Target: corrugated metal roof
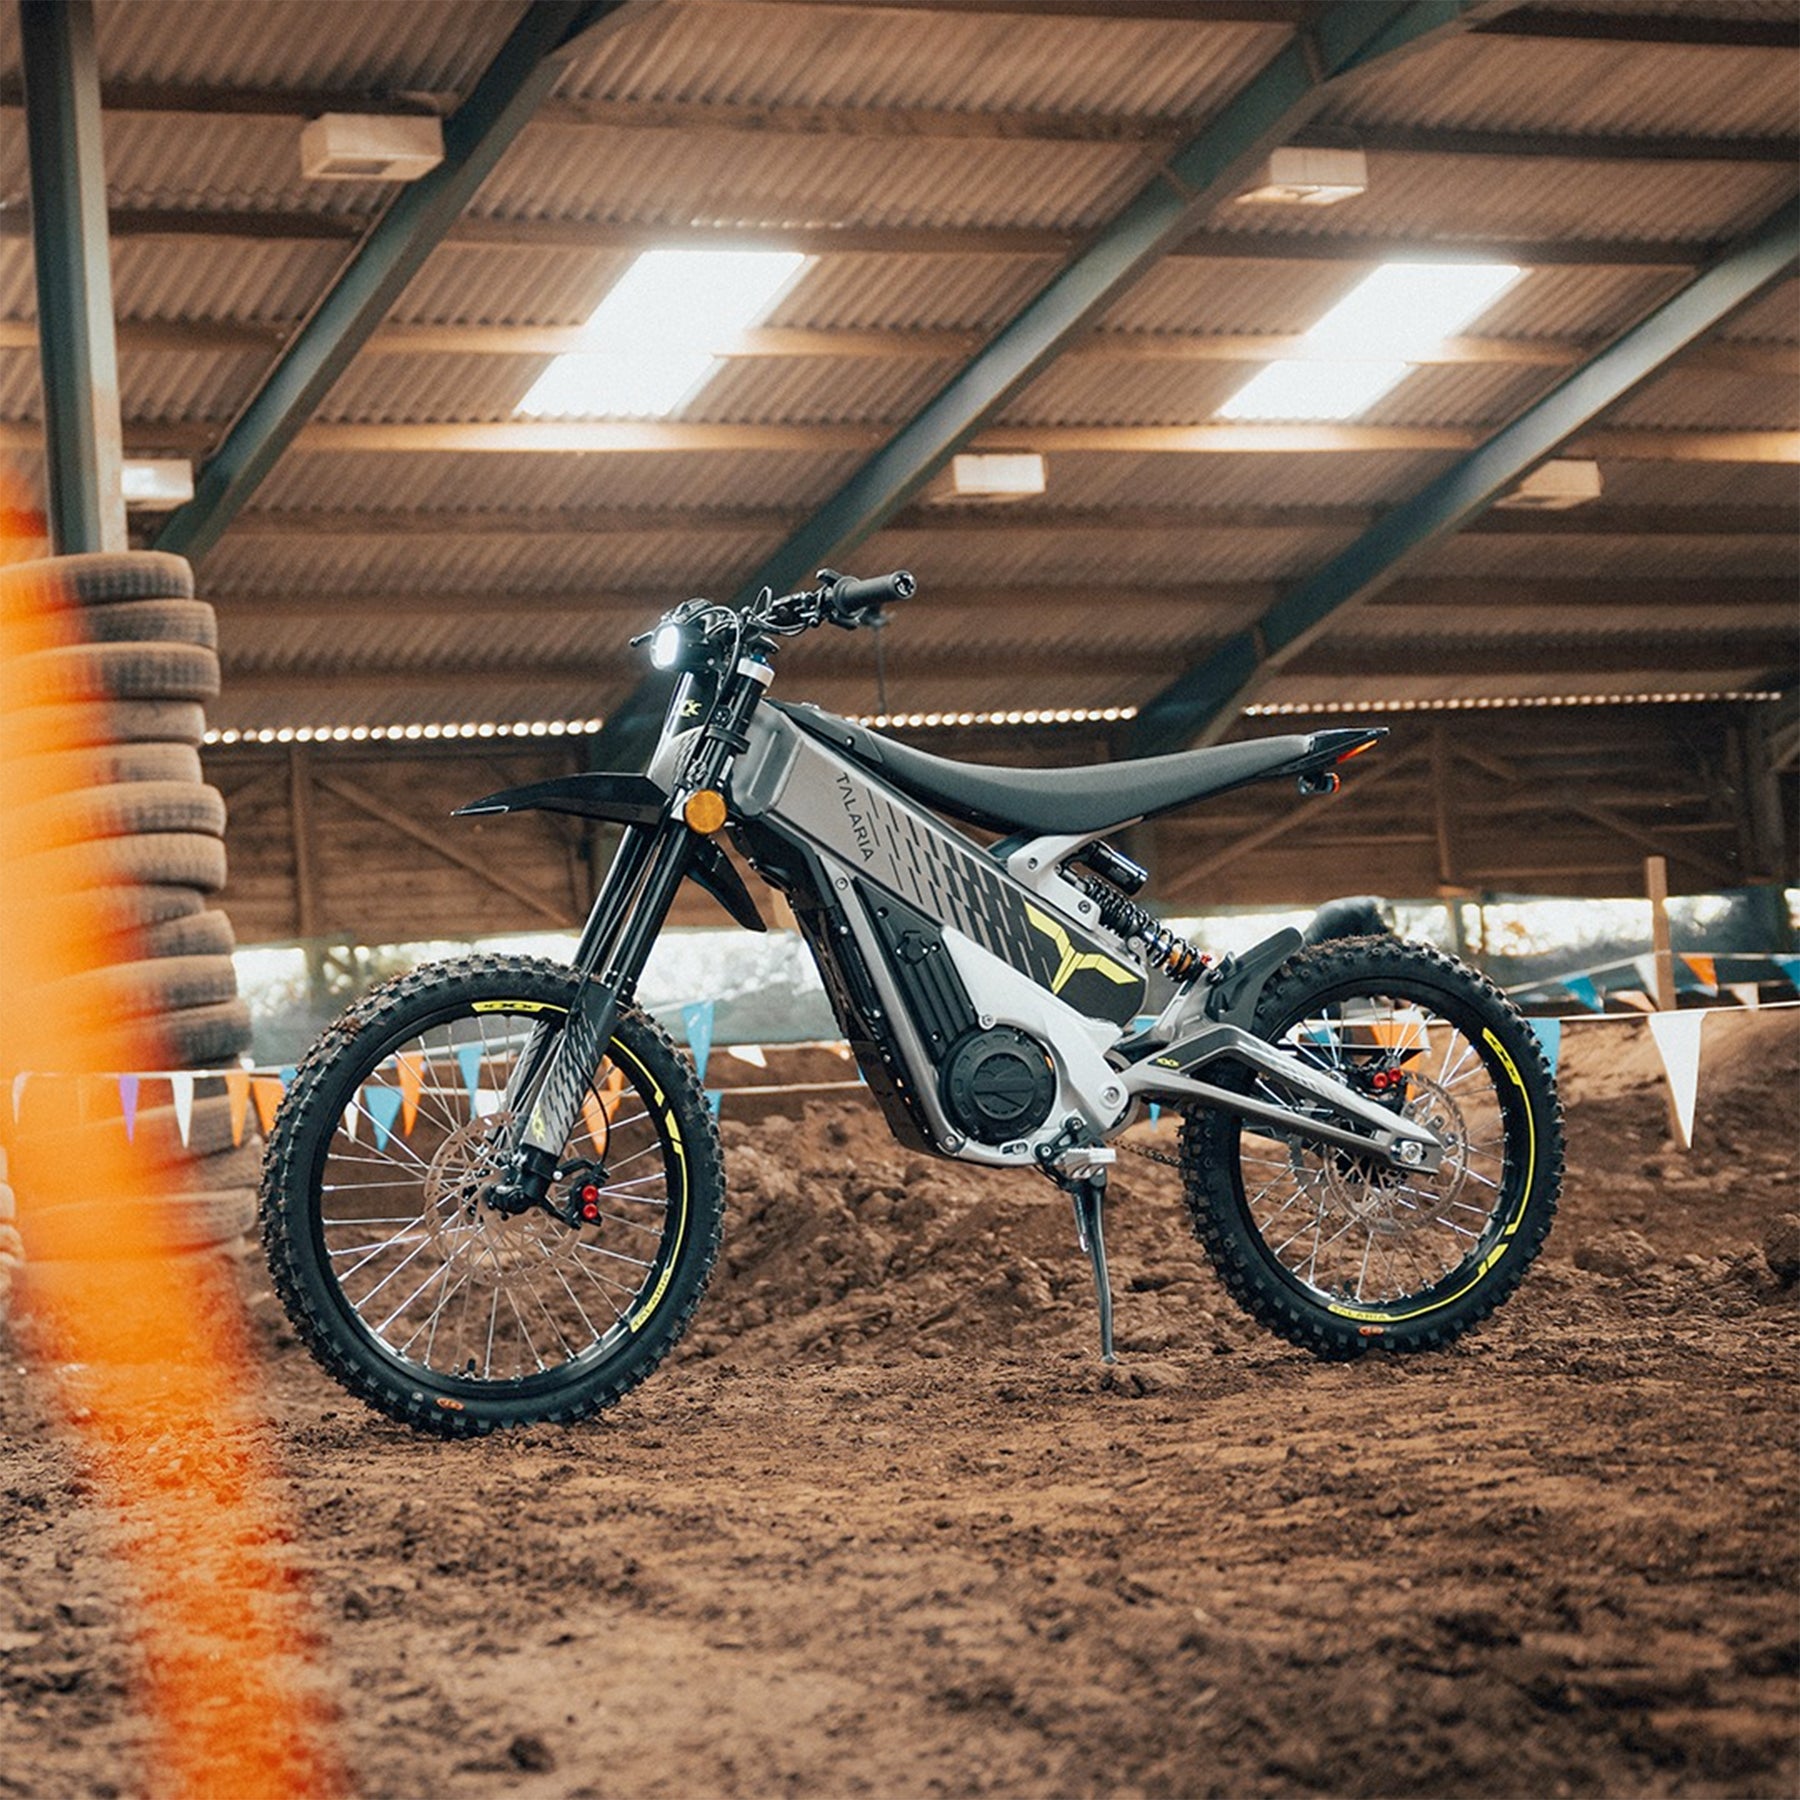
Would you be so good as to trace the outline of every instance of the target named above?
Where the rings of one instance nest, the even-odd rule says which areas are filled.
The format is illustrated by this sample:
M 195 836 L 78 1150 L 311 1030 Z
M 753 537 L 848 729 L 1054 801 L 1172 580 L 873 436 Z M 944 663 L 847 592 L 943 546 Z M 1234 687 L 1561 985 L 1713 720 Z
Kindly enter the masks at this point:
M 1792 62 L 1765 50 L 1705 46 L 1653 45 L 1465 36 L 1363 76 L 1325 109 L 1329 121 L 1595 134 L 1748 136 L 1791 132 L 1795 123 Z
M 1607 425 L 1677 429 L 1800 430 L 1800 384 L 1763 375 L 1739 374 L 1676 367 L 1658 376 L 1607 414 Z
M 1579 240 L 1720 242 L 1767 217 L 1794 189 L 1794 171 L 1780 166 L 1644 162 L 1598 164 L 1551 158 L 1500 159 L 1474 156 L 1426 156 L 1369 153 L 1369 190 L 1336 206 L 1320 208 L 1225 204 L 1213 214 L 1209 228 L 1223 232 L 1328 238 L 1337 233 L 1367 234 L 1425 248 L 1497 238 L 1555 242 Z
M 859 454 L 335 454 L 290 452 L 256 495 L 255 509 L 370 513 L 371 529 L 316 536 L 228 534 L 201 572 L 225 610 L 228 688 L 213 717 L 221 726 L 589 715 L 621 699 L 638 672 L 621 645 L 639 597 L 728 590 L 859 465 Z M 1285 39 L 1284 28 L 1217 23 L 866 7 L 668 3 L 604 37 L 560 82 L 562 100 L 1131 116 L 1165 125 L 1169 141 L 1220 106 Z M 891 704 L 922 709 L 991 707 L 995 669 L 1021 707 L 1134 703 L 1353 538 L 1354 519 L 1162 524 L 1134 531 L 1058 527 L 881 531 L 856 560 L 914 565 L 927 590 L 885 639 Z M 1149 178 L 1153 149 L 1120 141 L 859 131 L 746 129 L 535 122 L 501 161 L 471 210 L 516 220 L 1090 232 Z M 1797 185 L 1782 164 L 1371 153 L 1369 193 L 1333 209 L 1218 207 L 1208 229 L 1241 235 L 1245 258 L 1170 258 L 1104 310 L 1105 329 L 1162 335 L 1302 332 L 1379 257 L 1484 241 L 1718 244 L 1769 214 Z M 1327 116 L 1341 124 L 1549 134 L 1774 136 L 1795 130 L 1793 54 L 1468 35 L 1346 86 Z M 1776 534 L 1601 536 L 1554 531 L 1471 535 L 1432 548 L 1411 573 L 1519 587 L 1505 607 L 1366 608 L 1332 626 L 1314 647 L 1324 676 L 1280 677 L 1273 697 L 1332 699 L 1331 643 L 1555 633 L 1540 672 L 1478 681 L 1484 693 L 1529 692 L 1569 679 L 1566 640 L 1621 646 L 1648 626 L 1604 605 L 1548 611 L 1529 596 L 1538 581 L 1690 582 L 1708 610 L 1678 608 L 1641 673 L 1599 679 L 1595 692 L 1730 683 L 1715 670 L 1693 678 L 1669 659 L 1723 622 L 1750 620 L 1732 583 L 1792 579 L 1794 543 Z M 317 0 L 140 0 L 100 7 L 101 58 L 108 81 L 465 94 L 519 15 L 518 0 L 401 0 L 349 10 Z M 1457 460 L 1451 453 L 1130 454 L 1053 451 L 1043 509 L 1380 508 L 1400 502 Z M 392 187 L 303 181 L 296 118 L 145 112 L 108 116 L 108 162 L 115 205 L 376 215 Z M 962 251 L 821 254 L 769 323 L 802 330 L 998 332 L 1047 281 L 1062 257 Z M 347 242 L 132 236 L 114 246 L 117 309 L 133 321 L 292 323 L 306 316 L 350 254 Z M 459 243 L 438 248 L 393 311 L 407 325 L 579 324 L 630 261 L 619 249 Z M 954 357 L 819 355 L 732 360 L 687 411 L 694 421 L 903 423 L 954 372 Z M 1008 409 L 1011 422 L 1105 426 L 1200 423 L 1250 374 L 1245 363 L 1080 356 L 1054 363 Z M 382 354 L 360 358 L 320 408 L 324 420 L 504 422 L 542 364 L 541 355 Z M 1610 340 L 1688 277 L 1626 262 L 1533 268 L 1471 331 L 1527 339 Z M 126 342 L 120 376 L 128 415 L 224 424 L 253 390 L 268 349 L 140 349 Z M 1792 380 L 1687 365 L 1645 386 L 1609 422 L 1659 430 L 1791 428 L 1800 418 Z M 1480 428 L 1509 419 L 1562 376 L 1558 368 L 1478 362 L 1418 369 L 1361 421 Z M 1792 506 L 1791 467 L 1607 460 L 1608 506 Z M 784 657 L 784 691 L 872 707 L 872 647 L 830 633 Z M 1722 340 L 1800 341 L 1800 284 L 1789 281 L 1725 324 Z M 533 528 L 549 509 L 645 509 L 661 528 L 589 538 Z M 518 515 L 518 532 L 401 533 L 384 521 L 405 510 Z M 0 320 L 32 317 L 29 246 L 0 237 Z M 37 413 L 34 355 L 0 352 L 0 418 Z M 769 512 L 750 528 L 670 530 L 668 513 Z M 21 133 L 0 131 L 0 199 L 24 183 Z M 509 654 L 542 665 L 542 677 L 487 676 L 500 618 Z M 1454 677 L 1398 676 L 1387 696 L 1454 694 Z M 1792 17 L 1743 0 L 1693 0 L 1715 16 Z M 1294 234 L 1320 241 L 1321 260 L 1258 257 Z M 0 70 L 16 59 L 16 17 L 0 7 Z M 1014 675 L 1025 640 L 1048 652 L 1042 673 Z M 1351 239 L 1360 258 L 1328 259 L 1330 239 Z
M 472 202 L 471 214 L 486 217 L 619 220 L 687 226 L 815 225 L 853 218 L 862 225 L 955 228 L 993 224 L 1075 230 L 1100 222 L 1144 182 L 1144 167 L 1136 148 L 1116 145 L 843 138 L 827 140 L 828 154 L 814 138 L 578 128 L 541 123 L 528 127 Z
M 1286 39 L 1286 28 L 1207 21 L 1203 15 L 1187 22 L 995 15 L 910 14 L 893 9 L 729 7 L 674 8 L 650 16 L 643 27 L 606 40 L 559 84 L 559 96 L 772 104 L 785 102 L 846 107 L 921 106 L 962 111 L 1122 112 L 1174 119 L 1204 112 L 1253 74 Z

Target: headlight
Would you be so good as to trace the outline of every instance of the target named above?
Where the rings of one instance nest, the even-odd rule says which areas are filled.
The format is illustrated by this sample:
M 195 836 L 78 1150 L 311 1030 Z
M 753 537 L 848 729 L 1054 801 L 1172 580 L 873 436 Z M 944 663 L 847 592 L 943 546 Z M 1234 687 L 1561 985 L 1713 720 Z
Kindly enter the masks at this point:
M 651 661 L 656 668 L 666 670 L 675 668 L 680 661 L 684 643 L 684 634 L 679 624 L 665 623 L 660 626 L 653 635 L 650 651 Z

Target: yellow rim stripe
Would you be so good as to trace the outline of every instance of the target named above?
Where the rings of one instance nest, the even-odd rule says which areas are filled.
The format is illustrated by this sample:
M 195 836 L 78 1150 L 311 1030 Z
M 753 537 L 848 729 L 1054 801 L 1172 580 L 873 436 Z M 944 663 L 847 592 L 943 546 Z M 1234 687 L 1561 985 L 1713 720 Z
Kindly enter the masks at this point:
M 1523 1098 L 1527 1134 L 1526 1170 L 1517 1210 L 1503 1230 L 1501 1241 L 1483 1258 L 1471 1280 L 1455 1292 L 1425 1306 L 1404 1313 L 1363 1310 L 1328 1302 L 1326 1310 L 1337 1316 L 1361 1322 L 1389 1324 L 1408 1321 L 1451 1305 L 1466 1295 L 1484 1279 L 1510 1247 L 1510 1241 L 1521 1224 L 1534 1185 L 1536 1147 L 1534 1115 L 1524 1081 L 1512 1058 L 1490 1029 L 1484 1026 L 1481 1034 Z

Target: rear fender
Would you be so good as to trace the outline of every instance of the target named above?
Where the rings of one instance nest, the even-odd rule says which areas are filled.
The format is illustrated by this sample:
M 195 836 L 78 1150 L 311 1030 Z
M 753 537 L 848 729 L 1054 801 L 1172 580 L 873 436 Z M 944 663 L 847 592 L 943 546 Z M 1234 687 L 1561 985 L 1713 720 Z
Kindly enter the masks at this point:
M 457 809 L 453 816 L 481 816 L 542 809 L 626 825 L 653 826 L 664 817 L 669 796 L 643 773 L 585 772 L 502 790 Z M 687 874 L 738 923 L 751 931 L 764 932 L 767 926 L 740 875 L 715 842 L 695 834 Z

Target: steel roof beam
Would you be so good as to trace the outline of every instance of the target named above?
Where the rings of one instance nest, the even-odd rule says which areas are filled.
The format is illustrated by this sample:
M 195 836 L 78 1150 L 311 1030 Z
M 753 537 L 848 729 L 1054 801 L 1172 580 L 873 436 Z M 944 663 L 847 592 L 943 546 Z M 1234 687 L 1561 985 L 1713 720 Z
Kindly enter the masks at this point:
M 422 179 L 404 189 L 359 245 L 338 278 L 271 369 L 198 477 L 194 499 L 168 518 L 156 545 L 197 559 L 211 547 L 305 424 L 554 85 L 576 38 L 587 49 L 595 30 L 638 11 L 642 0 L 548 0 L 528 7 L 462 107 L 444 124 L 444 161 Z
M 1194 136 L 1168 153 L 1152 180 L 930 401 L 818 509 L 809 522 L 758 568 L 741 591 L 742 598 L 768 585 L 778 592 L 802 584 L 816 567 L 856 547 L 899 510 L 1011 400 L 1184 236 L 1203 213 L 1238 185 L 1261 158 L 1319 110 L 1334 80 L 1361 65 L 1374 44 L 1388 54 L 1416 47 L 1468 22 L 1473 9 L 1455 0 L 1421 0 L 1401 5 L 1338 0 L 1320 8 Z M 642 682 L 596 741 L 595 756 L 633 762 L 646 755 L 665 683 Z
M 1331 619 L 1392 581 L 1415 556 L 1473 518 L 1696 339 L 1797 264 L 1800 202 L 1790 201 L 1702 274 L 1481 446 L 1384 518 L 1311 576 L 1292 586 L 1259 620 L 1178 677 L 1141 709 L 1128 737 L 1130 753 L 1142 757 L 1220 738 L 1269 675 L 1309 645 Z

